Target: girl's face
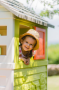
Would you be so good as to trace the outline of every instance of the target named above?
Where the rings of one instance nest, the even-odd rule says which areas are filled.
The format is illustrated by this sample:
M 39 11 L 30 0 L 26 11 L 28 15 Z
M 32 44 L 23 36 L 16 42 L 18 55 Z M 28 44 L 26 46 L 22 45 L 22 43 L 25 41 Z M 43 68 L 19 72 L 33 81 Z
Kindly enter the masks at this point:
M 21 38 L 22 50 L 25 51 L 29 51 L 33 49 L 35 44 L 36 44 L 36 40 L 31 37 L 27 36 L 26 36 L 24 40 L 22 39 Z

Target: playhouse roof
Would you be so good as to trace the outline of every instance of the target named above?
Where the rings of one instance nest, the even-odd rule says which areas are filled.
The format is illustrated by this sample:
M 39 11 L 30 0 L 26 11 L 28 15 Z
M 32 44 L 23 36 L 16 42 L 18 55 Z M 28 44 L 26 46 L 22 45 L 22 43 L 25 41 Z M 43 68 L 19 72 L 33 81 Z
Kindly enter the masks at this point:
M 54 26 L 50 24 L 45 20 L 43 19 L 32 10 L 31 10 L 23 5 L 23 4 L 18 1 L 14 0 L 0 0 L 0 4 L 10 11 L 11 12 L 16 16 L 23 19 L 36 23 L 42 25 L 52 27 L 54 28 Z

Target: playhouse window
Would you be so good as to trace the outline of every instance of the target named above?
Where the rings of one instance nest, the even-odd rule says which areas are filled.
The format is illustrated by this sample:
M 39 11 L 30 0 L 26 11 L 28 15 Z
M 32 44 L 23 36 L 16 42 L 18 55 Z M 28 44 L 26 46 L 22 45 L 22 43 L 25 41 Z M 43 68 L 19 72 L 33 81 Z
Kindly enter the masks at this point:
M 20 35 L 23 34 L 29 30 L 31 28 L 29 26 L 21 25 L 20 26 Z
M 7 26 L 0 26 L 0 36 L 6 36 L 7 34 Z
M 0 45 L 0 55 L 6 55 L 6 46 L 5 45 L 1 46 L 3 45 Z
M 39 59 L 45 59 L 45 29 L 37 28 L 39 27 L 34 27 L 36 31 L 38 31 L 40 37 L 39 38 L 39 49 L 35 51 L 34 58 L 34 60 Z
M 21 35 L 28 31 L 30 28 L 29 26 L 21 25 L 20 24 L 20 28 L 19 35 Z M 19 44 L 20 46 L 20 41 Z

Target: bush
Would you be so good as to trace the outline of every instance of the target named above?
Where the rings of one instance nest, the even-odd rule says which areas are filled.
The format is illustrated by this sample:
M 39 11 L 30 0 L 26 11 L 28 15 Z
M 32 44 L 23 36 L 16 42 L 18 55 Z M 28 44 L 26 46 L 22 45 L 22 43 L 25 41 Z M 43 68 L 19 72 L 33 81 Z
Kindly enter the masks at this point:
M 48 48 L 48 63 L 51 64 L 59 64 L 59 44 L 55 44 L 57 45 L 50 45 Z
M 48 76 L 59 75 L 59 63 L 58 65 L 54 64 L 49 64 L 48 67 Z

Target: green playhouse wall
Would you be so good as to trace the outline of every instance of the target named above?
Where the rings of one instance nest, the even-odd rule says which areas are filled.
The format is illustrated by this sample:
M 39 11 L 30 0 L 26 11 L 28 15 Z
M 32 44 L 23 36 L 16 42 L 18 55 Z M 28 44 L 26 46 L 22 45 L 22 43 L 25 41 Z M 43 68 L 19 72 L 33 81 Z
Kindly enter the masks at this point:
M 33 28 L 33 26 L 40 27 L 40 28 L 44 28 L 46 31 L 46 37 L 47 37 L 47 31 L 46 27 L 42 26 L 36 24 L 25 20 L 19 19 L 15 19 L 15 32 L 14 36 L 15 34 L 14 39 L 14 61 L 15 65 L 14 74 L 14 90 L 47 90 L 47 38 L 46 38 L 45 45 L 45 59 L 43 60 L 33 60 L 33 56 L 30 60 L 30 64 L 29 65 L 25 65 L 21 60 L 19 62 L 19 42 L 20 28 L 20 23 L 22 25 L 26 25 L 30 27 L 31 28 Z M 22 30 L 21 33 L 23 32 Z

